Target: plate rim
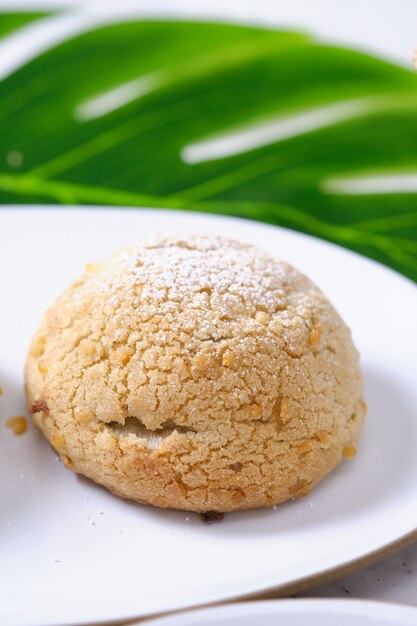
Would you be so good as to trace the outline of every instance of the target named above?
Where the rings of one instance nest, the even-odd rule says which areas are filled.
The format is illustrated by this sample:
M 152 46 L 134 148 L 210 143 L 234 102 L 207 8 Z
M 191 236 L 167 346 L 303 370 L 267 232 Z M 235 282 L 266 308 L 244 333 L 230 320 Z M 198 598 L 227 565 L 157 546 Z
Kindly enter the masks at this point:
M 350 615 L 361 615 L 361 611 L 367 608 L 371 610 L 375 608 L 389 610 L 402 616 L 408 616 L 413 617 L 417 616 L 417 607 L 412 605 L 371 599 L 355 598 L 350 599 L 342 598 L 288 598 L 284 599 L 267 600 L 251 602 L 234 602 L 217 606 L 210 606 L 206 608 L 200 608 L 196 610 L 180 611 L 149 620 L 149 626 L 176 626 L 176 620 L 187 616 L 196 617 L 205 617 L 211 613 L 215 616 L 232 615 L 240 616 L 240 609 L 244 605 L 245 610 L 249 610 L 254 616 L 260 617 L 265 611 L 271 610 L 277 617 L 281 615 L 281 609 L 287 610 L 291 607 L 290 611 L 296 614 L 301 614 L 308 610 L 318 611 L 331 604 L 335 609 L 339 607 Z M 131 622 L 125 626 L 140 626 L 141 622 Z M 339 613 L 336 609 L 335 616 Z
M 299 578 L 295 581 L 274 586 L 267 588 L 264 591 L 245 594 L 235 598 L 238 600 L 255 600 L 258 598 L 267 598 L 268 594 L 274 594 L 273 597 L 279 598 L 284 595 L 302 592 L 315 586 L 327 584 L 339 578 L 353 573 L 361 569 L 373 565 L 378 562 L 395 554 L 417 542 L 417 521 L 416 528 L 378 549 L 373 550 L 360 557 L 350 560 L 334 567 L 328 568 L 314 574 Z
M 255 591 L 238 594 L 231 593 L 221 600 L 202 602 L 189 601 L 180 609 L 168 609 L 160 613 L 156 613 L 148 610 L 142 613 L 130 612 L 120 618 L 116 618 L 117 623 L 140 619 L 154 619 L 186 610 L 195 610 L 226 605 L 236 601 L 264 600 L 269 602 L 268 598 L 278 598 L 291 593 L 297 593 L 313 586 L 329 582 L 337 578 L 351 573 L 359 569 L 373 564 L 379 560 L 386 558 L 407 547 L 417 540 L 417 520 L 414 528 L 394 540 L 351 560 L 345 561 L 333 567 L 321 569 L 316 572 L 292 581 L 275 585 L 265 586 Z M 106 205 L 4 205 L 0 206 L 0 216 L 6 212 L 12 214 L 16 211 L 32 212 L 36 211 L 46 213 L 50 211 L 62 215 L 68 212 L 80 214 L 86 212 L 92 214 L 100 211 L 113 213 L 146 211 L 148 215 L 155 213 L 179 214 L 184 217 L 201 216 L 210 220 L 225 220 L 229 222 L 242 222 L 247 225 L 254 224 L 262 229 L 276 229 L 283 234 L 288 233 L 301 239 L 307 238 L 323 244 L 340 252 L 359 257 L 360 261 L 381 268 L 405 284 L 416 287 L 412 280 L 393 269 L 375 260 L 335 243 L 319 237 L 273 224 L 261 222 L 243 217 L 184 210 L 148 207 L 122 207 Z M 115 624 L 115 617 L 98 621 L 89 619 L 76 622 L 80 626 L 88 626 L 94 624 Z M 70 624 L 64 620 L 61 624 Z

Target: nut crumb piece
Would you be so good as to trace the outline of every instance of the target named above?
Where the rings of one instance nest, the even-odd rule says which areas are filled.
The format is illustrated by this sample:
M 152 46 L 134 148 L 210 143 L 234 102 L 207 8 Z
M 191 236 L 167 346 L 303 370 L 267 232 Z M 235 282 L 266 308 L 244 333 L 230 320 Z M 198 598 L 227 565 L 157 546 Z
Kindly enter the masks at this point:
M 290 399 L 284 397 L 283 399 L 279 398 L 277 405 L 279 413 L 279 418 L 284 425 L 291 420 L 292 416 L 291 403 Z
M 353 458 L 356 455 L 357 451 L 355 447 L 351 446 L 345 446 L 343 450 L 343 454 L 344 458 L 349 459 Z
M 46 337 L 42 336 L 35 343 L 31 348 L 30 353 L 33 357 L 37 358 L 43 355 L 45 350 L 46 342 Z
M 270 320 L 270 316 L 267 312 L 261 311 L 257 311 L 255 315 L 255 320 L 259 323 L 263 325 L 267 325 L 268 324 Z
M 48 370 L 48 366 L 46 361 L 38 361 L 38 368 L 39 372 L 41 375 L 46 374 Z
M 305 454 L 311 451 L 312 449 L 312 444 L 309 442 L 303 442 L 298 446 L 298 450 L 300 454 Z
M 203 353 L 199 353 L 201 354 L 196 355 L 193 361 L 193 365 L 199 370 L 203 371 L 209 368 L 210 366 L 210 359 L 209 355 Z
M 1 386 L 0 387 L 0 396 L 4 395 L 3 394 L 3 390 Z
M 87 413 L 82 413 L 74 412 L 74 417 L 77 422 L 81 424 L 86 424 L 92 420 L 93 419 L 92 415 L 86 414 Z
M 15 416 L 17 417 L 12 417 L 7 420 L 5 424 L 7 428 L 10 428 L 16 436 L 21 435 L 26 432 L 27 428 L 27 419 L 23 416 Z
M 202 521 L 206 523 L 211 524 L 214 522 L 219 522 L 223 520 L 224 518 L 224 513 L 213 511 L 208 511 L 200 514 L 200 517 Z
M 226 350 L 222 358 L 222 365 L 226 367 L 230 367 L 233 363 L 234 359 L 234 355 L 233 354 L 230 350 Z
M 325 445 L 329 443 L 330 439 L 330 435 L 327 431 L 323 430 L 322 430 L 317 433 L 317 437 L 320 442 L 320 443 Z
M 69 456 L 65 455 L 63 455 L 62 454 L 61 459 L 66 468 L 72 469 L 73 468 L 73 464 L 72 460 Z
M 261 407 L 255 404 L 249 407 L 249 415 L 250 419 L 255 420 L 261 419 L 260 418 L 262 414 L 262 410 Z
M 30 413 L 32 414 L 40 412 L 48 413 L 49 412 L 49 408 L 46 401 L 44 400 L 36 400 L 31 406 L 29 410 Z
M 65 446 L 66 441 L 65 437 L 61 434 L 57 433 L 59 434 L 53 434 L 51 437 L 51 442 L 54 447 L 58 447 L 59 448 Z
M 319 326 L 315 326 L 310 332 L 309 335 L 308 340 L 309 338 L 309 343 L 313 351 L 317 351 L 319 349 L 321 340 L 321 330 Z

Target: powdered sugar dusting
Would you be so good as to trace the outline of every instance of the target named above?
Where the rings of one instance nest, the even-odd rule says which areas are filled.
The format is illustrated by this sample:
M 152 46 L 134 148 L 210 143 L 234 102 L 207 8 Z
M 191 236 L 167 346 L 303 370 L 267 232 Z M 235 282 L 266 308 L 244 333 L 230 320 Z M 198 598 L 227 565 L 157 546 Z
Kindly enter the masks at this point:
M 296 280 L 298 274 L 286 264 L 261 253 L 253 247 L 218 237 L 212 238 L 196 236 L 187 239 L 167 236 L 148 242 L 143 245 L 126 249 L 118 255 L 92 280 L 99 292 L 110 289 L 109 308 L 117 311 L 117 301 L 128 291 L 137 293 L 136 304 L 146 303 L 147 313 L 170 315 L 178 314 L 178 308 L 201 310 L 201 320 L 210 321 L 209 311 L 216 311 L 217 317 L 233 319 L 255 317 L 257 311 L 263 311 L 271 315 L 286 308 L 286 288 L 290 279 Z M 204 335 L 210 330 L 202 323 L 200 333 Z

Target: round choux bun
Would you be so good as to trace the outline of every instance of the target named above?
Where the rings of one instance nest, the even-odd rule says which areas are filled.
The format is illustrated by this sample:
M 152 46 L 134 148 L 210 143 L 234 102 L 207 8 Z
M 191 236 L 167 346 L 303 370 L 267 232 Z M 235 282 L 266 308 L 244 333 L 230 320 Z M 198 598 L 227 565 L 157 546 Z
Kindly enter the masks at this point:
M 88 265 L 83 276 L 64 292 L 46 313 L 30 347 L 26 367 L 27 401 L 34 420 L 67 466 L 101 484 L 119 496 L 152 505 L 200 512 L 237 510 L 271 506 L 306 493 L 339 462 L 355 453 L 365 412 L 359 358 L 346 325 L 322 292 L 299 271 L 251 246 L 217 237 L 164 237 L 125 249 L 101 264 Z

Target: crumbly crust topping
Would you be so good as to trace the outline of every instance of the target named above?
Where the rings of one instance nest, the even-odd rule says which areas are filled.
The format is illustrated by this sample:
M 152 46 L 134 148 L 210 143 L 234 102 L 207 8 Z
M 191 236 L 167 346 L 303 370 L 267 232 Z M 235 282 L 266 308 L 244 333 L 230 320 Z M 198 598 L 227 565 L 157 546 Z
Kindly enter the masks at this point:
M 356 443 L 364 411 L 361 405 L 362 391 L 358 357 L 345 324 L 319 289 L 288 264 L 234 241 L 196 236 L 191 238 L 166 237 L 124 250 L 105 262 L 87 266 L 85 274 L 66 291 L 48 311 L 32 343 L 27 366 L 28 397 L 36 421 L 69 464 L 125 496 L 158 504 L 203 511 L 265 506 L 307 490 L 316 479 L 309 458 L 320 474 L 343 457 L 343 449 Z

